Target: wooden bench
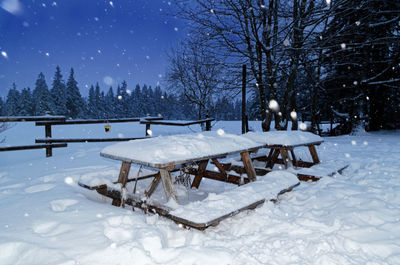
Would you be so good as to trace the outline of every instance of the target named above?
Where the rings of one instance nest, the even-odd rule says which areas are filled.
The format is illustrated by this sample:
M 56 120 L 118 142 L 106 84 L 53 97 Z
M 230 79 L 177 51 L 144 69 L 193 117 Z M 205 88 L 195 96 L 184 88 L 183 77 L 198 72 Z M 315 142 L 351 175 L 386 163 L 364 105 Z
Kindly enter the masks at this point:
M 172 199 L 179 206 L 179 201 L 171 175 L 175 170 L 182 170 L 193 175 L 192 188 L 199 188 L 202 178 L 207 178 L 240 185 L 257 181 L 257 175 L 250 156 L 250 152 L 255 152 L 263 146 L 242 136 L 211 132 L 204 132 L 199 134 L 178 135 L 163 137 L 159 137 L 112 145 L 102 150 L 101 156 L 122 162 L 118 179 L 115 183 L 120 183 L 120 190 L 106 185 L 99 185 L 95 187 L 79 182 L 82 187 L 94 189 L 99 193 L 113 199 L 112 204 L 118 206 L 133 205 L 146 211 L 150 210 L 184 225 L 198 229 L 204 229 L 212 225 L 216 225 L 222 220 L 239 212 L 247 209 L 251 209 L 264 202 L 265 198 L 262 194 L 268 189 L 268 182 L 263 182 L 262 187 L 256 183 L 253 188 L 246 187 L 250 191 L 258 189 L 258 194 L 248 194 L 256 196 L 250 201 L 237 198 L 235 205 L 227 205 L 226 209 L 221 209 L 211 215 L 210 219 L 205 218 L 197 207 L 195 210 L 200 212 L 196 214 L 195 220 L 191 220 L 168 206 L 150 198 L 159 182 L 163 183 L 164 192 L 167 200 Z M 145 197 L 135 194 L 125 192 L 130 170 L 132 164 L 156 169 L 157 173 L 153 175 L 154 178 L 144 193 Z M 236 176 L 228 173 L 221 164 L 219 160 L 234 154 L 240 154 L 245 176 Z M 298 179 L 293 175 L 296 180 L 291 179 L 289 182 L 279 181 L 278 187 L 280 187 L 278 191 L 274 190 L 273 201 L 283 192 L 288 191 L 298 184 Z M 207 170 L 208 161 L 212 161 L 219 170 L 215 171 Z M 221 196 L 235 196 L 244 192 L 240 190 L 234 190 L 229 193 Z M 203 207 L 208 207 L 204 202 Z M 196 202 L 199 206 L 202 202 Z

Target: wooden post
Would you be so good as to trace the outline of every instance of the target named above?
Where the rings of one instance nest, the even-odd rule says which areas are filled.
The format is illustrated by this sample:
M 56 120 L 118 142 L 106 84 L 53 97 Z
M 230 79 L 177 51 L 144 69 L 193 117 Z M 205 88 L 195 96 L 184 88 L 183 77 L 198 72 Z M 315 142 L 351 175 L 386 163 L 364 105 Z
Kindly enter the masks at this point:
M 149 134 L 150 128 L 150 124 L 148 123 L 146 123 L 146 136 L 147 136 L 151 135 Z
M 46 124 L 45 127 L 45 136 L 46 138 L 50 138 L 52 137 L 51 124 Z M 50 147 L 46 147 L 46 157 L 51 157 L 52 155 L 52 148 Z
M 256 174 L 252 161 L 250 157 L 249 152 L 244 152 L 240 154 L 248 177 L 250 181 L 255 181 L 256 179 Z
M 178 203 L 178 199 L 174 188 L 171 176 L 169 171 L 165 169 L 160 169 L 160 174 L 163 184 L 163 185 L 167 200 L 172 196 L 174 200 Z
M 242 67 L 242 134 L 246 133 L 248 130 L 248 128 L 246 128 L 247 121 L 246 112 L 246 77 L 247 69 L 246 71 L 246 66 L 245 63 Z
M 206 131 L 211 131 L 211 122 L 212 121 L 208 120 L 206 122 Z

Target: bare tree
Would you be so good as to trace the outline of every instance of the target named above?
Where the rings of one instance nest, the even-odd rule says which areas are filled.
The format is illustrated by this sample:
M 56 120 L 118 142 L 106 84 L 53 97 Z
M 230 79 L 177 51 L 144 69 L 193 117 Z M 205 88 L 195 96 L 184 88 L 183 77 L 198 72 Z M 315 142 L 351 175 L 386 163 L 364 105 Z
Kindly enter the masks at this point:
M 264 120 L 263 129 L 267 131 L 271 118 L 266 116 L 274 112 L 267 111 L 267 102 L 271 100 L 281 101 L 281 113 L 275 113 L 276 126 L 280 126 L 279 118 L 282 113 L 283 120 L 288 120 L 290 112 L 296 108 L 295 99 L 294 83 L 298 69 L 300 58 L 306 46 L 306 42 L 321 21 L 321 14 L 316 12 L 316 0 L 295 0 L 291 3 L 281 0 L 182 0 L 178 1 L 179 16 L 190 21 L 189 25 L 193 28 L 191 33 L 202 38 L 204 43 L 216 53 L 227 55 L 233 70 L 236 66 L 236 72 L 240 71 L 242 64 L 247 64 L 258 92 L 260 116 Z
M 168 89 L 180 95 L 183 95 L 188 102 L 193 104 L 196 106 L 198 119 L 202 119 L 208 112 L 214 95 L 222 86 L 222 79 L 223 65 L 219 60 L 210 54 L 206 48 L 198 43 L 192 41 L 182 44 L 177 48 L 172 50 L 169 54 L 169 66 L 166 73 L 166 80 Z

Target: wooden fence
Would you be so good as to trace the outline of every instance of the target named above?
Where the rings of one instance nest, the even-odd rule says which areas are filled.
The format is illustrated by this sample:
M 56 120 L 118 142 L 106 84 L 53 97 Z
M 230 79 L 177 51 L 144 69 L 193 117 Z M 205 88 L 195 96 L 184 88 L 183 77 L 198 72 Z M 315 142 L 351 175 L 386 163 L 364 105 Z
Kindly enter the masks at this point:
M 206 130 L 211 130 L 211 123 L 215 119 L 209 118 L 202 120 L 186 122 L 187 121 L 164 121 L 162 117 L 127 118 L 115 119 L 90 119 L 68 120 L 63 116 L 17 116 L 1 117 L 0 115 L 0 122 L 24 122 L 29 121 L 36 122 L 36 126 L 43 126 L 45 129 L 45 138 L 35 139 L 35 145 L 24 145 L 18 146 L 0 147 L 0 152 L 5 151 L 11 151 L 35 149 L 46 149 L 46 157 L 51 157 L 53 148 L 67 147 L 67 143 L 78 143 L 101 142 L 110 142 L 134 140 L 148 138 L 151 124 L 156 125 L 183 126 L 187 126 L 195 124 L 206 124 Z M 113 138 L 52 138 L 52 126 L 65 125 L 101 124 L 102 123 L 106 124 L 113 123 L 124 123 L 126 122 L 139 122 L 146 125 L 146 130 L 145 137 L 135 137 Z

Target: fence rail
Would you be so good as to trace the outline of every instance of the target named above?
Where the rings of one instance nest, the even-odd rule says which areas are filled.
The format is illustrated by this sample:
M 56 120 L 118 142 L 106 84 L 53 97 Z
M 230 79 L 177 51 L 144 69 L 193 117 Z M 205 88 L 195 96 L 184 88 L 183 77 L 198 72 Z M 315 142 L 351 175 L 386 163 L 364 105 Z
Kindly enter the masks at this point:
M 64 116 L 0 116 L 0 122 L 21 122 L 34 121 L 36 126 L 45 126 L 45 138 L 35 139 L 35 145 L 24 145 L 18 146 L 0 147 L 0 152 L 5 151 L 10 151 L 34 149 L 46 149 L 46 157 L 51 157 L 53 148 L 67 147 L 67 143 L 103 142 L 111 142 L 135 140 L 148 138 L 151 124 L 156 125 L 183 126 L 206 123 L 206 130 L 211 130 L 211 122 L 216 119 L 211 118 L 195 121 L 184 121 L 180 122 L 176 121 L 164 121 L 162 117 L 125 118 L 115 119 L 91 119 L 85 120 L 81 119 L 77 120 L 69 120 Z M 139 122 L 146 125 L 146 137 L 135 137 L 113 138 L 52 138 L 52 126 L 59 125 L 72 125 L 95 124 L 124 123 L 127 122 Z

